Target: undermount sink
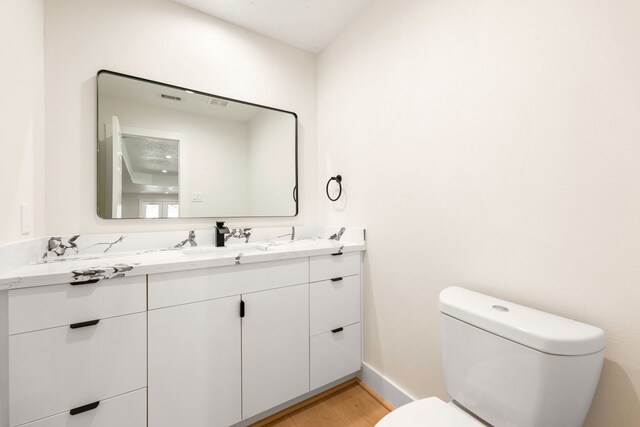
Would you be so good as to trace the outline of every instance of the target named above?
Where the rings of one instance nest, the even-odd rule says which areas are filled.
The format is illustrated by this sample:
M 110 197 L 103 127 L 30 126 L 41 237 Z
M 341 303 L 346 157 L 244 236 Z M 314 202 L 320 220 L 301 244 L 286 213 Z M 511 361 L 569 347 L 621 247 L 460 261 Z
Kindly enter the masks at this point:
M 105 253 L 83 254 L 67 255 L 55 258 L 42 258 L 35 262 L 35 264 L 42 264 L 66 262 L 79 261 L 94 260 L 98 261 L 103 260 L 117 259 L 134 256 L 152 256 L 156 258 L 173 258 L 179 253 L 179 249 L 175 248 L 170 248 L 168 249 L 153 249 L 138 251 L 116 252 Z
M 230 246 L 223 247 L 207 246 L 201 246 L 181 249 L 184 255 L 190 255 L 219 254 L 222 256 L 230 254 L 236 254 L 241 253 L 245 254 L 253 252 L 276 252 L 302 250 L 317 248 L 338 248 L 342 245 L 336 241 L 314 238 L 306 239 L 282 241 L 268 241 L 245 244 L 237 244 Z
M 185 248 L 181 252 L 185 255 L 191 255 L 218 254 L 222 255 L 242 253 L 250 252 L 255 251 L 263 251 L 267 249 L 263 245 L 257 244 L 241 244 L 243 245 L 238 245 L 222 247 L 208 246 L 200 246 Z
M 268 242 L 264 242 L 264 250 L 302 250 L 314 248 L 340 248 L 342 245 L 338 242 L 334 240 L 330 240 L 315 238 L 307 238 L 309 239 L 304 239 L 278 242 L 280 241 Z

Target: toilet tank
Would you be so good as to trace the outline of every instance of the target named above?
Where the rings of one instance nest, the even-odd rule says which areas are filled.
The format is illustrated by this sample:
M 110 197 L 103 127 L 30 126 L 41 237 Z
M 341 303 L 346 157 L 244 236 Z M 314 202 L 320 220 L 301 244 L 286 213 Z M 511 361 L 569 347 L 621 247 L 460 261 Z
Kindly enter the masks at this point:
M 604 351 L 604 332 L 599 328 L 457 287 L 451 287 L 440 292 L 439 305 L 441 314 L 442 356 L 446 390 L 456 402 L 483 420 L 497 427 L 582 427 L 592 401 L 602 367 Z

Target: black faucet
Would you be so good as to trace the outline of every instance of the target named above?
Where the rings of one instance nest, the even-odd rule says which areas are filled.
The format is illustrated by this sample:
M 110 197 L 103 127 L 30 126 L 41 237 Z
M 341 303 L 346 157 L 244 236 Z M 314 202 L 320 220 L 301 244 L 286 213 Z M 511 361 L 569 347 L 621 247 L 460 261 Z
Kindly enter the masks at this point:
M 218 247 L 224 247 L 225 245 L 225 235 L 230 233 L 228 227 L 224 227 L 224 222 L 222 221 L 218 221 L 216 222 L 215 231 L 215 246 Z

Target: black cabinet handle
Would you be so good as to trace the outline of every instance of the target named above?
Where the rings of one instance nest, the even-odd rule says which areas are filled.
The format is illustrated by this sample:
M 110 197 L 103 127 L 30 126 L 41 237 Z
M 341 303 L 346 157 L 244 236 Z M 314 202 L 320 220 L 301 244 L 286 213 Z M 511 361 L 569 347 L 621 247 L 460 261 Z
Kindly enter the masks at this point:
M 331 332 L 335 334 L 336 333 L 341 332 L 345 329 L 343 327 L 339 327 L 339 328 L 331 330 Z
M 344 254 L 341 252 L 337 252 L 339 253 L 333 253 L 330 255 L 335 256 L 340 256 Z
M 245 302 L 241 300 L 240 303 L 240 316 L 241 318 L 245 317 Z
M 343 277 L 338 277 L 336 278 L 329 279 L 333 282 L 336 282 L 344 280 L 343 279 Z
M 91 279 L 83 281 L 70 282 L 69 284 L 72 286 L 83 285 L 96 283 L 100 281 L 99 277 L 94 279 Z
M 70 415 L 75 415 L 92 410 L 98 407 L 101 401 L 97 401 L 86 405 L 75 408 L 70 410 Z
M 99 319 L 95 319 L 97 320 L 94 320 L 70 324 L 70 328 L 73 329 L 81 328 L 91 326 L 98 324 L 100 320 Z

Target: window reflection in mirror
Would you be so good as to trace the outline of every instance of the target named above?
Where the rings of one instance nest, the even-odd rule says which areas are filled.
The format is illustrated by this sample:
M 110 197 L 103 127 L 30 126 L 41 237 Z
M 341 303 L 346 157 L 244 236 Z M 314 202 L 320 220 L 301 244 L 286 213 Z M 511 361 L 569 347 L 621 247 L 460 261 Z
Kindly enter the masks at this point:
M 190 217 L 290 216 L 297 215 L 297 204 L 292 190 L 297 186 L 297 118 L 294 113 L 214 96 L 102 70 L 98 75 L 98 213 L 101 218 L 167 218 Z

